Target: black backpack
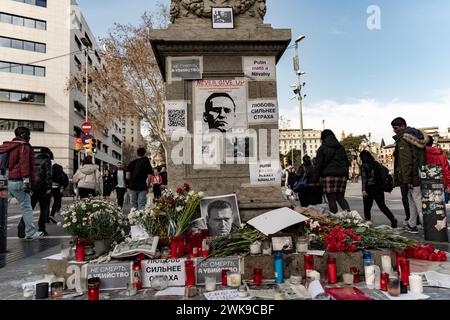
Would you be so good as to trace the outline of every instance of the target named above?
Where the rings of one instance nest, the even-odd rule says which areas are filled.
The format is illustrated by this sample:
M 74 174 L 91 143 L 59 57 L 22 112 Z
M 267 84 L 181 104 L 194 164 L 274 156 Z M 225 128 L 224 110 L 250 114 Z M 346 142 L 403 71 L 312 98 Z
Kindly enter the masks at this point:
M 380 164 L 379 167 L 379 175 L 381 183 L 382 183 L 384 193 L 385 192 L 390 193 L 393 191 L 394 187 L 393 178 L 388 169 L 384 166 Z
M 52 181 L 59 184 L 60 186 L 61 187 L 65 189 L 68 186 L 69 182 L 67 174 L 63 171 L 63 167 L 60 165 L 56 163 L 52 165 Z

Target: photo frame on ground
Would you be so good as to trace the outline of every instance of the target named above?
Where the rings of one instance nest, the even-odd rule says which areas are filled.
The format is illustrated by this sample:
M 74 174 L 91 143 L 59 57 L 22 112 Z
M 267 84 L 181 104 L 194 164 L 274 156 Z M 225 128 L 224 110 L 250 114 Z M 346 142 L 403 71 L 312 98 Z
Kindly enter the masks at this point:
M 291 253 L 295 252 L 295 248 L 294 237 L 292 234 L 282 234 L 278 235 L 274 235 L 270 237 L 271 239 L 273 251 L 276 251 L 286 253 Z
M 237 200 L 237 196 L 233 194 L 213 197 L 207 197 L 202 200 L 200 205 L 201 215 L 206 221 L 210 236 L 224 236 L 228 235 L 234 231 L 241 228 L 241 222 Z
M 211 7 L 212 13 L 212 28 L 215 29 L 234 29 L 234 22 L 233 9 L 230 7 L 213 7 L 212 9 Z

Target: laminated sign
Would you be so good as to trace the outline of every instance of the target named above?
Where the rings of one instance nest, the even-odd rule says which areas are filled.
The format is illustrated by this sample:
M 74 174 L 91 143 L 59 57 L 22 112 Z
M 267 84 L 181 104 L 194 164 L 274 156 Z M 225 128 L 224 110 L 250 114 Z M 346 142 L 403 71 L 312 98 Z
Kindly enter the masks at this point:
M 441 242 L 449 242 L 448 235 L 447 222 L 446 207 L 444 199 L 444 190 L 442 166 L 436 165 L 427 165 L 421 167 L 421 179 L 422 201 L 422 205 L 424 225 L 424 233 L 426 241 Z
M 95 264 L 87 264 L 87 279 L 94 278 L 100 278 L 100 290 L 109 290 L 126 289 L 131 280 L 131 274 L 132 262 L 126 262 L 122 263 Z
M 169 60 L 170 71 L 169 76 L 169 81 L 182 80 L 195 80 L 202 79 L 202 74 L 203 70 L 202 61 L 201 57 L 170 57 Z
M 263 81 L 264 80 L 271 80 L 276 81 L 276 64 L 275 57 L 243 57 L 243 67 L 245 76 L 246 76 L 253 80 Z
M 196 268 L 197 272 L 197 277 L 196 281 L 197 285 L 205 284 L 205 276 L 216 276 L 216 283 L 221 283 L 222 270 L 228 270 L 234 273 L 239 273 L 241 269 L 240 265 L 240 261 L 241 261 L 239 256 L 233 256 L 235 257 L 213 258 L 201 259 L 197 259 L 197 264 Z
M 267 161 L 269 162 L 259 162 L 255 164 L 250 164 L 250 181 L 252 185 L 269 184 L 277 184 L 281 183 L 281 168 L 279 162 L 273 162 Z
M 276 100 L 248 100 L 248 124 L 278 124 L 279 120 L 279 113 L 278 104 Z
M 169 259 L 165 260 L 146 260 L 142 262 L 142 283 L 144 288 L 151 288 L 151 282 L 154 278 L 156 276 L 160 275 L 167 276 L 169 286 L 175 287 L 178 286 L 185 286 L 186 275 L 185 272 L 185 259 Z

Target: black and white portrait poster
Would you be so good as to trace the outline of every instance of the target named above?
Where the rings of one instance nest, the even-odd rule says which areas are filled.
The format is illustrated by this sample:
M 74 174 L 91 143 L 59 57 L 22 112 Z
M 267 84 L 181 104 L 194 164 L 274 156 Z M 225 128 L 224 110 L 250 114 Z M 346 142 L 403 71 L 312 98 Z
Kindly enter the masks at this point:
M 171 135 L 173 132 L 178 131 L 187 132 L 187 101 L 165 101 L 165 129 L 167 135 Z
M 229 234 L 233 231 L 241 228 L 241 222 L 236 194 L 228 195 L 213 197 L 207 197 L 203 199 L 200 206 L 202 217 L 206 220 L 210 236 L 224 236 Z
M 200 80 L 194 82 L 195 117 L 195 121 L 203 123 L 203 132 L 210 130 L 215 130 L 223 133 L 241 129 L 247 129 L 247 87 L 245 78 L 240 78 L 229 80 Z
M 264 124 L 278 124 L 279 120 L 279 111 L 278 104 L 277 100 L 273 99 L 262 99 L 258 100 L 248 100 L 248 123 L 253 125 Z
M 220 8 L 216 7 L 215 7 L 213 8 L 212 9 L 212 23 L 213 29 L 232 29 L 234 28 L 234 24 L 233 9 L 229 7 Z

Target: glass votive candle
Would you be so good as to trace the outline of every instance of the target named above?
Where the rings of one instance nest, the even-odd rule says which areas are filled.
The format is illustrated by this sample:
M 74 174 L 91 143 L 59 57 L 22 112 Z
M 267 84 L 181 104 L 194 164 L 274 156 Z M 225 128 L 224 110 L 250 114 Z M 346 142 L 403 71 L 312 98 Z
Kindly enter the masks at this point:
M 401 296 L 400 295 L 400 281 L 398 277 L 390 276 L 388 282 L 388 287 L 387 287 L 389 295 L 395 297 Z
M 306 237 L 301 237 L 297 239 L 296 245 L 296 249 L 297 253 L 307 253 L 308 251 L 308 241 Z
M 253 284 L 256 285 L 260 285 L 262 284 L 263 276 L 263 270 L 259 268 L 255 268 L 253 272 Z
M 205 279 L 205 289 L 207 292 L 211 292 L 216 290 L 216 277 L 214 276 L 206 276 Z
M 100 278 L 91 278 L 89 279 L 88 280 L 88 300 L 92 301 L 99 300 L 100 298 Z
M 384 271 L 381 275 L 380 280 L 380 290 L 383 291 L 387 291 L 388 289 L 389 273 L 385 272 Z
M 262 254 L 266 256 L 268 256 L 272 255 L 272 243 L 270 241 L 266 240 L 262 242 Z
M 51 284 L 51 298 L 54 299 L 58 299 L 62 298 L 63 294 L 63 290 L 64 284 L 63 282 L 55 282 Z
M 222 274 L 221 278 L 222 280 L 222 284 L 223 286 L 227 286 L 228 284 L 228 273 L 231 271 L 227 269 L 223 269 L 225 270 L 222 270 Z
M 256 256 L 256 255 L 260 255 L 262 252 L 262 243 L 258 241 L 256 241 L 250 245 L 250 254 Z
M 240 287 L 241 285 L 242 280 L 241 275 L 240 273 L 232 273 L 230 272 L 227 276 L 227 284 L 229 287 L 236 288 Z
M 343 275 L 343 280 L 344 284 L 349 285 L 353 285 L 354 281 L 354 275 L 351 273 L 346 273 L 344 274 Z

